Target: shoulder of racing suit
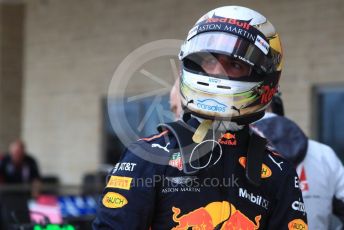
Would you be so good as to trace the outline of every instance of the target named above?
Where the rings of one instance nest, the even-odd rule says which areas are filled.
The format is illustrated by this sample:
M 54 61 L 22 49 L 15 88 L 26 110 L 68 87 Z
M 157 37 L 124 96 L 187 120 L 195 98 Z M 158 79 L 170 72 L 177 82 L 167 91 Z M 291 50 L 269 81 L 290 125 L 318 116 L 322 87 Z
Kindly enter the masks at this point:
M 175 147 L 172 136 L 167 131 L 163 131 L 163 132 L 149 136 L 150 137 L 141 138 L 127 146 L 124 152 L 123 152 L 119 161 L 114 167 L 109 175 L 125 176 L 136 177 L 141 177 L 142 175 L 149 176 L 158 175 L 163 173 L 172 153 L 169 151 Z
M 151 221 L 154 216 L 154 209 L 156 189 L 160 184 L 162 179 L 161 175 L 164 173 L 166 162 L 170 157 L 169 148 L 171 147 L 167 138 L 169 132 L 164 132 L 145 138 L 139 139 L 128 146 L 122 154 L 120 159 L 107 176 L 107 182 L 99 201 L 99 207 L 97 211 L 97 217 L 93 224 L 93 229 L 149 229 Z M 127 221 L 129 219 L 132 221 Z

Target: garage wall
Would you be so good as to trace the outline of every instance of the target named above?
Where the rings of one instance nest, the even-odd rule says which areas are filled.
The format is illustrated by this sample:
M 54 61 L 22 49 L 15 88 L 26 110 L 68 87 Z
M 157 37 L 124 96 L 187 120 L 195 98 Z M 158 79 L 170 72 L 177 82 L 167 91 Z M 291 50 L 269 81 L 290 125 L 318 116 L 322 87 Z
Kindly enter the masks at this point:
M 10 142 L 20 137 L 21 135 L 22 113 L 22 99 L 23 77 L 23 53 L 24 31 L 25 6 L 22 2 L 16 1 L 0 1 L 0 151 L 6 151 Z

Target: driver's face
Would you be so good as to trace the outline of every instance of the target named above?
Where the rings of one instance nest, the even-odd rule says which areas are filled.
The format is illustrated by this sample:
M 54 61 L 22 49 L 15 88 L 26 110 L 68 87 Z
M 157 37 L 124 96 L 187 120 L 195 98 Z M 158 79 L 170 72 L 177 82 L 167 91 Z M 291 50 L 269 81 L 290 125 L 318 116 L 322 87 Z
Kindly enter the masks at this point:
M 216 75 L 228 76 L 234 78 L 239 78 L 244 76 L 248 76 L 250 75 L 251 67 L 247 64 L 241 61 L 222 54 L 210 54 L 204 56 L 201 62 L 201 66 L 205 72 L 209 74 Z

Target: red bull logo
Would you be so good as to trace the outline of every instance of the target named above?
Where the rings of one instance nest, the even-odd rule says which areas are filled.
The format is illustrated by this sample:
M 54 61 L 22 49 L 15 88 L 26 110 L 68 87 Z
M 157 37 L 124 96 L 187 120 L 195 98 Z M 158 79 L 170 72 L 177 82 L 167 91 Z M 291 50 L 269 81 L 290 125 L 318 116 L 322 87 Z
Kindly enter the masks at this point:
M 212 220 L 210 215 L 204 207 L 200 208 L 193 211 L 178 218 L 177 216 L 181 213 L 180 209 L 178 208 L 173 207 L 172 210 L 174 214 L 173 215 L 173 221 L 179 223 L 178 226 L 174 227 L 173 230 L 185 230 L 189 228 L 190 227 L 192 227 L 192 229 L 199 229 L 210 230 L 214 228 Z
M 221 226 L 221 230 L 234 230 L 238 229 L 247 230 L 254 230 L 259 228 L 259 222 L 261 218 L 261 215 L 255 217 L 255 223 L 242 213 L 238 210 L 233 205 L 226 201 L 220 202 L 219 201 L 210 203 L 204 207 L 201 207 L 190 212 L 180 216 L 181 212 L 180 208 L 172 207 L 173 215 L 173 221 L 179 224 L 175 227 L 171 229 L 176 230 L 185 230 L 190 228 L 200 230 L 212 230 Z
M 242 28 L 249 31 L 250 27 L 249 21 L 245 21 L 234 19 L 228 18 L 216 17 L 212 17 L 207 19 L 206 23 L 217 23 L 215 22 L 228 23 L 234 25 L 235 25 Z
M 222 230 L 237 230 L 235 229 L 242 230 L 254 230 L 259 229 L 259 222 L 261 218 L 261 215 L 255 217 L 255 222 L 254 224 L 251 220 L 238 210 L 236 210 L 232 216 L 225 222 L 221 229 Z
M 223 134 L 221 138 L 217 141 L 221 144 L 226 145 L 235 146 L 237 145 L 237 141 L 235 135 L 236 134 L 232 134 L 228 132 L 224 134 Z

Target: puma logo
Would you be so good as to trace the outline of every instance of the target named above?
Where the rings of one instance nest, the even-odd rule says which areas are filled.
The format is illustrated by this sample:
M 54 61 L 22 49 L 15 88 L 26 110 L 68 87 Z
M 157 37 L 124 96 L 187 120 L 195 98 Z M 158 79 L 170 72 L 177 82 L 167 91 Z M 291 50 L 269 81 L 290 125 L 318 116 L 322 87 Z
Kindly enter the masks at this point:
M 281 164 L 284 163 L 283 161 L 279 162 L 277 162 L 273 159 L 271 155 L 269 155 L 269 158 L 280 168 L 281 172 L 282 170 Z
M 166 152 L 170 152 L 169 151 L 167 148 L 167 146 L 171 143 L 167 143 L 166 146 L 162 146 L 159 144 L 152 144 L 151 147 L 156 148 L 157 147 L 166 151 Z

